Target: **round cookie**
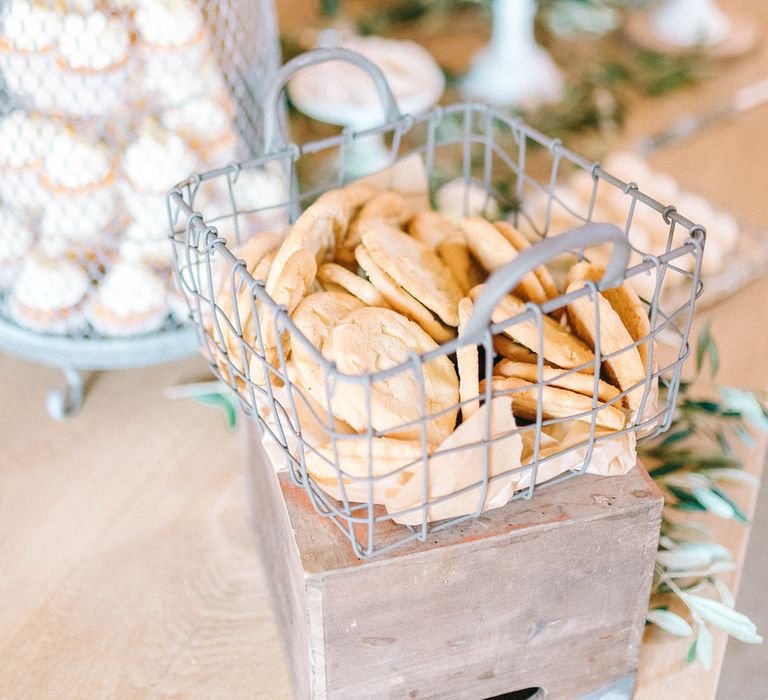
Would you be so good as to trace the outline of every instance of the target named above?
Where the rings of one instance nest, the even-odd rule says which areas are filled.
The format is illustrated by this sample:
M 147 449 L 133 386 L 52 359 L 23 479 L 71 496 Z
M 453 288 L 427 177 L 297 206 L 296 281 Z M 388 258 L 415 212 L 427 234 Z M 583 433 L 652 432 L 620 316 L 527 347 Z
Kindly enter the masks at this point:
M 279 248 L 268 277 L 266 285 L 266 290 L 274 299 L 277 280 L 288 260 L 296 251 L 303 250 L 309 252 L 315 260 L 316 264 L 320 264 L 333 250 L 336 244 L 335 231 L 335 223 L 340 215 L 341 206 L 337 203 L 321 202 L 316 202 L 304 211 L 292 227 Z
M 584 365 L 594 360 L 594 355 L 584 342 L 570 333 L 551 318 L 545 315 L 542 317 L 543 333 L 543 348 L 539 350 L 539 330 L 536 321 L 531 319 L 508 325 L 503 332 L 509 337 L 536 353 L 541 353 L 546 360 L 557 366 L 570 369 Z M 492 322 L 502 323 L 523 313 L 527 310 L 524 303 L 513 295 L 508 295 L 500 300 L 492 314 Z M 469 292 L 471 297 L 475 302 L 485 285 L 480 285 Z
M 286 307 L 288 314 L 292 313 L 307 293 L 315 278 L 316 270 L 316 262 L 314 257 L 307 249 L 299 249 L 290 255 L 275 279 L 271 296 L 276 305 Z M 285 359 L 289 353 L 289 339 L 287 333 L 278 339 L 275 333 L 274 317 L 271 311 L 264 309 L 260 319 L 261 335 L 264 346 L 264 358 L 269 365 L 276 367 L 280 359 L 278 343 L 282 346 Z M 256 358 L 251 358 L 251 368 L 257 368 L 254 383 L 261 384 L 264 369 Z M 281 245 L 269 272 L 271 278 L 282 247 Z M 256 349 L 258 353 L 261 347 L 257 344 Z
M 499 377 L 493 376 L 492 383 L 494 393 L 507 392 L 512 400 L 513 411 L 516 415 L 529 420 L 536 420 L 539 394 L 541 388 L 541 402 L 542 420 L 572 417 L 581 422 L 592 423 L 592 398 L 566 389 L 544 386 L 539 388 L 537 384 L 513 377 Z M 624 427 L 626 419 L 622 411 L 612 406 L 598 403 L 598 409 L 595 413 L 596 425 L 613 430 L 620 430 Z M 485 391 L 485 379 L 480 385 L 481 391 Z
M 492 273 L 517 257 L 518 251 L 494 225 L 481 217 L 468 217 L 462 220 L 461 227 L 465 233 L 468 246 L 473 256 L 488 273 Z M 548 299 L 538 278 L 534 272 L 528 272 L 523 277 L 515 290 L 517 294 L 525 299 L 540 304 Z
M 634 341 L 649 337 L 650 332 L 650 324 L 645 305 L 641 301 L 635 290 L 628 282 L 624 281 L 620 286 L 605 290 L 601 292 L 618 316 Z M 603 277 L 605 272 L 604 268 L 585 262 L 579 262 L 569 270 L 567 281 L 569 285 L 573 282 L 588 280 L 599 282 Z M 637 348 L 644 366 L 647 366 L 648 349 L 646 343 L 641 343 Z
M 444 342 L 451 339 L 453 335 L 451 331 L 440 323 L 424 305 L 405 291 L 385 272 L 373 261 L 365 246 L 361 244 L 355 250 L 355 256 L 360 267 L 368 277 L 371 283 L 382 295 L 391 307 L 415 322 L 437 342 Z
M 403 426 L 388 436 L 417 440 L 421 438 L 421 426 L 414 423 L 424 416 L 440 413 L 425 424 L 428 444 L 438 444 L 452 432 L 456 422 L 458 397 L 458 379 L 452 363 L 446 356 L 440 356 L 420 366 L 424 405 L 421 400 L 419 383 L 410 367 L 405 367 L 395 375 L 373 383 L 370 388 L 370 417 L 366 403 L 365 386 L 339 380 L 334 398 L 334 412 L 359 431 L 367 430 L 369 423 L 374 430 L 386 431 Z M 397 312 L 387 309 L 365 307 L 352 312 L 341 322 L 335 326 L 324 347 L 324 351 L 332 343 L 334 358 L 340 371 L 352 375 L 366 374 L 392 368 L 407 362 L 414 352 L 420 355 L 435 349 L 438 345 L 420 327 Z
M 472 344 L 459 347 L 456 352 L 459 381 L 459 388 L 462 416 L 462 421 L 466 421 L 479 410 L 479 359 L 477 346 Z M 464 297 L 458 304 L 459 326 L 459 337 L 463 333 L 473 311 L 473 304 L 471 299 Z
M 495 224 L 496 229 L 512 244 L 518 253 L 532 246 L 531 244 L 523 234 L 506 221 L 497 221 Z M 553 299 L 559 296 L 559 289 L 554 279 L 548 269 L 543 264 L 534 269 L 534 273 L 538 279 L 541 286 L 547 298 Z
M 458 303 L 463 294 L 452 275 L 436 254 L 420 242 L 396 228 L 381 222 L 373 222 L 365 226 L 361 232 L 363 244 L 374 262 L 385 271 L 409 294 L 420 301 L 446 324 L 454 327 L 458 326 Z
M 603 366 L 614 383 L 624 391 L 638 385 L 637 390 L 629 391 L 625 397 L 625 402 L 633 411 L 640 407 L 644 392 L 642 384 L 646 377 L 644 364 L 636 347 L 631 347 L 634 341 L 617 314 L 602 294 L 596 292 L 599 309 L 599 342 L 602 356 L 619 353 L 603 362 Z M 595 324 L 595 304 L 588 294 L 571 302 L 567 307 L 567 315 L 574 333 L 594 348 L 597 331 Z M 567 295 L 580 289 L 586 284 L 582 281 L 573 281 L 566 289 Z
M 592 396 L 594 391 L 594 375 L 578 372 L 572 372 L 565 375 L 563 370 L 545 365 L 542 369 L 542 381 L 553 387 L 565 389 L 588 396 Z M 505 359 L 497 363 L 494 368 L 494 375 L 522 379 L 534 383 L 538 382 L 538 365 L 524 362 L 517 362 Z M 598 379 L 598 399 L 603 402 L 609 401 L 618 395 L 619 391 L 616 387 Z
M 325 343 L 334 326 L 354 310 L 363 307 L 363 303 L 353 295 L 337 292 L 318 292 L 305 297 L 298 305 L 292 315 L 292 320 L 304 337 L 318 352 L 322 352 Z M 304 340 L 292 336 L 291 341 L 292 357 L 302 384 L 311 398 L 321 406 L 326 407 L 325 386 L 323 371 Z M 325 358 L 332 360 L 332 356 Z
M 338 212 L 335 222 L 336 228 L 336 242 L 338 246 L 343 246 L 349 231 L 349 227 L 364 205 L 376 195 L 376 189 L 362 183 L 352 183 L 344 187 L 325 192 L 317 199 L 318 203 L 332 205 Z
M 318 268 L 317 278 L 323 285 L 332 284 L 361 300 L 365 305 L 389 308 L 389 305 L 383 295 L 368 281 L 344 267 L 335 263 L 325 263 Z
M 537 355 L 526 347 L 516 342 L 504 334 L 500 334 L 493 337 L 493 345 L 496 353 L 507 359 L 518 362 L 533 363 L 537 363 Z

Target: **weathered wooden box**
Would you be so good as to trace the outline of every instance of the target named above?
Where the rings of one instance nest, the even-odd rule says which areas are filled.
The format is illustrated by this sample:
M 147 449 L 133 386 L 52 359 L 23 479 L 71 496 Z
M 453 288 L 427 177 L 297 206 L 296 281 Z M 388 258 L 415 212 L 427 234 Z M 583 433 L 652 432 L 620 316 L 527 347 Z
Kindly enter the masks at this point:
M 276 476 L 262 450 L 256 425 L 248 425 L 248 457 L 252 471 L 256 522 L 279 623 L 283 631 L 295 694 L 300 699 L 442 698 L 478 700 L 528 688 L 543 688 L 537 697 L 573 699 L 581 697 L 635 673 L 655 557 L 662 505 L 661 495 L 640 464 L 626 477 L 583 476 L 540 490 L 532 501 L 518 500 L 464 524 L 435 533 L 427 542 L 412 544 L 362 562 L 354 557 L 349 543 L 333 524 L 316 514 L 302 490 L 293 485 L 285 472 Z

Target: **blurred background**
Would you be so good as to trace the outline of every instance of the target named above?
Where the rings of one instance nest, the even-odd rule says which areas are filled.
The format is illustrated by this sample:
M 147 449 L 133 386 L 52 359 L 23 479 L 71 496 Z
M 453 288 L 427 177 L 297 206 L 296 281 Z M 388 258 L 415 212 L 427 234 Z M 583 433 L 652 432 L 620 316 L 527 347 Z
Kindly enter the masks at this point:
M 767 391 L 764 332 L 768 261 L 768 158 L 768 6 L 759 0 L 292 0 L 54 0 L 5 0 L 0 7 L 0 415 L 9 430 L 0 469 L 0 523 L 14 536 L 0 540 L 0 560 L 15 562 L 14 571 L 0 575 L 0 593 L 17 602 L 0 614 L 4 651 L 13 648 L 19 664 L 0 671 L 0 687 L 23 687 L 30 668 L 42 669 L 39 687 L 18 697 L 41 697 L 61 679 L 60 664 L 80 658 L 74 640 L 100 640 L 98 625 L 117 624 L 122 613 L 109 602 L 120 596 L 124 610 L 143 605 L 161 615 L 178 580 L 210 576 L 202 594 L 192 584 L 180 594 L 181 606 L 212 611 L 211 618 L 193 613 L 203 639 L 229 624 L 241 631 L 256 624 L 274 644 L 269 613 L 259 610 L 262 572 L 249 558 L 237 440 L 224 424 L 235 420 L 231 404 L 211 387 L 184 301 L 174 285 L 164 193 L 183 177 L 260 154 L 263 95 L 281 63 L 315 46 L 344 46 L 362 52 L 385 71 L 402 111 L 416 113 L 464 99 L 490 103 L 514 113 L 625 180 L 636 182 L 708 229 L 701 317 L 714 318 L 724 383 Z M 361 73 L 333 65 L 290 85 L 288 115 L 293 140 L 304 142 L 374 125 L 380 117 L 373 90 Z M 765 632 L 768 624 L 763 598 L 768 589 L 768 521 L 763 494 L 756 510 L 750 545 L 734 533 L 741 584 L 737 605 Z M 768 679 L 764 647 L 729 644 L 717 697 L 765 698 Z M 264 654 L 262 640 L 246 645 L 203 651 L 236 677 L 246 659 L 255 673 L 267 674 L 278 653 Z M 240 185 L 240 208 L 269 208 L 286 196 L 279 182 L 268 173 Z M 363 140 L 347 157 L 347 172 L 363 175 L 381 166 L 387 150 L 376 138 Z M 231 193 L 221 190 L 198 202 L 201 211 L 225 210 Z M 169 623 L 151 633 L 153 640 L 196 636 Z M 562 197 L 579 198 L 578 186 L 564 177 L 558 184 Z M 145 650 L 139 625 L 130 631 L 140 666 Z M 227 617 L 228 595 L 250 614 Z M 110 648 L 105 655 L 116 668 L 126 649 Z M 327 172 L 320 163 L 303 177 L 321 179 Z M 160 696 L 179 681 L 160 677 Z M 193 655 L 164 659 L 172 670 Z M 142 583 L 147 570 L 158 576 L 152 589 Z M 119 583 L 106 574 L 114 566 L 120 573 Z M 648 248 L 663 244 L 648 233 Z M 120 695 L 120 684 L 102 690 Z

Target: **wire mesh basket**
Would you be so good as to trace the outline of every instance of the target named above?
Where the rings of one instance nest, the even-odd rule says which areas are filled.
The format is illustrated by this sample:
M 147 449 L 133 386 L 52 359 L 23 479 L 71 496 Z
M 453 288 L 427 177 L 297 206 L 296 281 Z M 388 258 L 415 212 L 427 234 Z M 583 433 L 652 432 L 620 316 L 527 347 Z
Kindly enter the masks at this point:
M 705 231 L 669 206 L 647 197 L 636 184 L 623 182 L 509 115 L 483 105 L 457 104 L 416 116 L 400 115 L 380 71 L 350 51 L 317 50 L 285 64 L 265 104 L 266 155 L 188 178 L 167 195 L 177 274 L 211 370 L 235 392 L 244 411 L 260 423 L 273 457 L 305 491 L 317 512 L 335 523 L 361 558 L 379 554 L 518 498 L 531 498 L 537 488 L 584 473 L 619 474 L 634 466 L 634 439 L 664 432 L 671 423 L 695 302 L 702 289 L 699 277 Z M 424 342 L 421 328 L 394 311 L 354 304 L 341 321 L 318 313 L 315 325 L 305 323 L 299 310 L 317 288 L 313 265 L 340 255 L 340 233 L 361 210 L 332 203 L 346 200 L 345 148 L 371 133 L 384 133 L 391 151 L 390 187 L 419 170 L 431 202 L 448 200 L 464 214 L 505 212 L 515 230 L 526 229 L 535 240 L 470 292 L 474 311 L 442 342 Z M 290 143 L 275 117 L 283 87 L 293 73 L 312 62 L 345 59 L 365 68 L 376 82 L 383 105 L 383 126 L 302 145 Z M 300 229 L 311 255 L 301 301 L 271 284 L 275 266 Z M 240 206 L 239 182 L 247 173 L 283 172 L 286 196 L 277 206 L 257 211 Z M 640 213 L 668 231 L 668 243 L 662 255 L 652 255 L 634 245 L 632 222 Z M 556 194 L 559 175 L 586 172 L 593 188 L 587 205 L 577 210 Z M 540 303 L 515 297 L 530 275 L 551 271 L 557 290 Z M 605 192 L 626 200 L 626 218 L 620 222 L 596 222 L 592 216 Z M 230 197 L 227 210 L 207 211 L 196 206 L 207 187 L 225 181 Z M 295 224 L 285 240 L 252 218 L 282 212 Z M 627 298 L 635 305 L 632 334 L 617 332 L 616 319 Z M 670 304 L 664 292 L 670 282 L 689 291 L 686 301 Z M 272 263 L 252 266 L 247 251 L 272 250 Z M 571 219 L 570 231 L 549 237 L 551 220 Z M 330 205 L 330 228 L 319 226 L 317 212 Z M 565 337 L 576 325 L 586 343 L 578 346 Z M 469 241 L 469 225 L 483 222 L 475 217 L 462 222 Z M 532 209 L 524 205 L 543 198 L 545 206 Z M 640 295 L 629 286 L 642 279 Z M 592 270 L 574 278 L 574 270 Z
M 79 0 L 8 0 L 0 4 L 0 350 L 64 369 L 68 388 L 49 394 L 49 412 L 59 418 L 79 407 L 84 387 L 78 371 L 144 365 L 193 354 L 196 341 L 171 272 L 171 254 L 164 225 L 166 185 L 190 172 L 260 152 L 257 129 L 266 83 L 280 65 L 272 2 L 246 3 L 239 0 L 130 0 L 118 2 L 83 2 Z M 225 195 L 212 192 L 212 202 Z

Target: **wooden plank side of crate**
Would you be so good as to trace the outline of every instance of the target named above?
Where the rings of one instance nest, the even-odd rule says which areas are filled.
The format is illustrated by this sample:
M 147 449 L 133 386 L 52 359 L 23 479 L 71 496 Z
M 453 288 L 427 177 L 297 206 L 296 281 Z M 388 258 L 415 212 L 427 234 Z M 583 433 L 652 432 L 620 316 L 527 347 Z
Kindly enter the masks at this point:
M 520 500 L 385 555 L 360 561 L 335 525 L 314 511 L 305 494 L 282 472 L 276 478 L 263 454 L 255 430 L 251 430 L 249 458 L 255 477 L 256 519 L 278 615 L 290 650 L 288 659 L 299 698 L 400 697 L 481 698 L 521 688 L 544 686 L 552 697 L 573 697 L 624 676 L 636 668 L 658 532 L 661 502 L 657 489 L 640 466 L 624 478 L 579 477 L 540 491 L 532 501 Z
M 323 581 L 328 696 L 333 698 L 370 697 L 481 698 L 528 687 L 544 687 L 548 698 L 574 698 L 636 670 L 656 548 L 661 505 L 655 490 L 647 487 L 646 476 L 639 470 L 622 480 L 585 477 L 562 484 L 542 502 L 516 503 L 483 516 L 488 536 L 481 539 L 455 532 L 456 544 L 318 575 Z M 508 528 L 521 515 L 536 520 L 546 511 L 567 516 L 555 523 Z M 595 513 L 592 506 L 599 503 L 603 513 Z

